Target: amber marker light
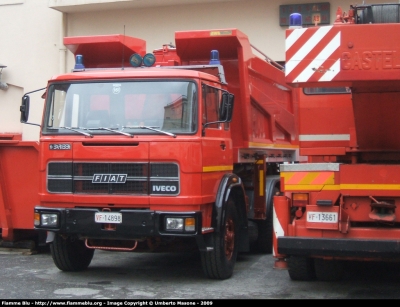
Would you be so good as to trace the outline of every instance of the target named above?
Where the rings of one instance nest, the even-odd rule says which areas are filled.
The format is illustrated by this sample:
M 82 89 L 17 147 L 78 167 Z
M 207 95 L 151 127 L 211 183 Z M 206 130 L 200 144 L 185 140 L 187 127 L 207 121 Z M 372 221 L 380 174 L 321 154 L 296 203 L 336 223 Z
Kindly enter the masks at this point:
M 35 226 L 39 226 L 40 224 L 40 214 L 36 212 L 34 214 L 34 224 Z
M 195 218 L 186 218 L 185 221 L 185 230 L 188 231 L 194 231 L 195 229 Z
M 308 193 L 293 193 L 292 196 L 292 205 L 295 207 L 305 207 L 309 202 L 309 197 Z

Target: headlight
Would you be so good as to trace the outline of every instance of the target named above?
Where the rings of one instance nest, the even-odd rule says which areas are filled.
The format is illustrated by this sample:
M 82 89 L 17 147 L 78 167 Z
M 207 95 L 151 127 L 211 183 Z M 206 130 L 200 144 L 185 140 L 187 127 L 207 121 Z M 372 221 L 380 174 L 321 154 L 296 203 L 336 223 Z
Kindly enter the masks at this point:
M 166 217 L 165 222 L 165 230 L 168 231 L 189 232 L 194 232 L 195 230 L 195 218 L 191 217 Z
M 183 218 L 166 218 L 166 230 L 183 230 Z
M 35 226 L 53 227 L 57 227 L 58 225 L 58 214 L 54 213 L 36 213 L 35 216 Z M 41 216 L 40 217 L 40 224 L 39 221 L 38 217 L 37 215 Z

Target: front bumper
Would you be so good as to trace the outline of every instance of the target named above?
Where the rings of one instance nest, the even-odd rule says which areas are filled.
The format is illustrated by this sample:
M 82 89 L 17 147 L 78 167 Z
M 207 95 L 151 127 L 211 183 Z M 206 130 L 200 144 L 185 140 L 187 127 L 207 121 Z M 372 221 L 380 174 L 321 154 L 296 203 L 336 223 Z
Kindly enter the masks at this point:
M 297 237 L 277 237 L 277 249 L 279 254 L 286 255 L 311 256 L 324 256 L 331 257 L 354 258 L 389 259 L 400 259 L 400 240 L 395 240 L 357 239 L 344 239 Z
M 141 210 L 123 209 L 114 211 L 122 214 L 122 223 L 118 224 L 99 223 L 95 222 L 95 213 L 102 212 L 100 209 L 92 208 L 58 208 L 36 207 L 35 214 L 50 213 L 57 214 L 58 218 L 57 226 L 53 227 L 35 226 L 35 229 L 45 230 L 68 235 L 76 235 L 81 238 L 102 239 L 135 240 L 140 240 L 151 237 L 160 236 L 171 236 L 194 237 L 201 235 L 202 219 L 201 212 L 168 212 L 148 210 Z M 166 230 L 165 221 L 165 217 L 181 217 L 183 218 L 190 217 L 195 219 L 195 227 L 193 231 Z

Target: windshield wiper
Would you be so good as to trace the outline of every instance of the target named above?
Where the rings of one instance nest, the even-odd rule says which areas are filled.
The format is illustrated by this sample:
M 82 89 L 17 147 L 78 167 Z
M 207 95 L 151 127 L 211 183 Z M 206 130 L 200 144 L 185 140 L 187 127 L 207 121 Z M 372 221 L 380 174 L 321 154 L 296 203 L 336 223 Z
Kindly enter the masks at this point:
M 176 138 L 176 135 L 172 133 L 157 129 L 153 128 L 155 127 L 143 126 L 124 126 L 121 128 L 136 129 L 146 129 L 161 133 L 171 136 L 175 138 Z
M 119 128 L 113 128 L 115 129 L 111 128 L 99 127 L 97 128 L 83 128 L 86 130 L 105 130 L 109 131 L 114 132 L 128 136 L 132 138 L 135 135 L 128 133 L 117 130 Z
M 93 135 L 89 133 L 84 132 L 77 129 L 84 129 L 86 128 L 76 127 L 63 127 L 53 128 L 49 127 L 48 129 L 53 130 L 64 129 L 69 130 L 80 133 L 91 138 L 93 138 Z

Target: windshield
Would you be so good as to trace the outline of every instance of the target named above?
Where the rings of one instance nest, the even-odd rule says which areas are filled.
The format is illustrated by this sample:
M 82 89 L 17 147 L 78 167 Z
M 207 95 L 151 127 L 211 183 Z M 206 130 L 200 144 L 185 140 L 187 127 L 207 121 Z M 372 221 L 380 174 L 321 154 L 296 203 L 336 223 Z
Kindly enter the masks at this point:
M 57 133 L 74 134 L 78 133 L 101 134 L 121 134 L 122 131 L 129 134 L 143 134 L 169 132 L 173 134 L 192 133 L 197 130 L 197 89 L 194 82 L 177 80 L 165 81 L 150 80 L 152 81 L 126 81 L 120 82 L 110 81 L 86 83 L 82 82 L 70 83 L 59 83 L 51 85 L 49 89 L 44 129 L 42 133 Z

